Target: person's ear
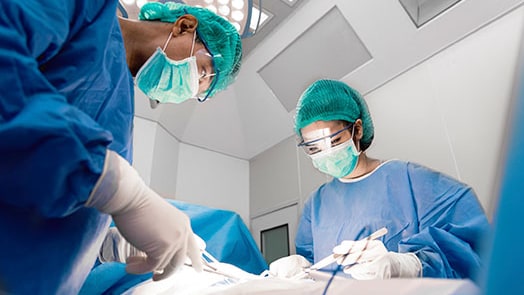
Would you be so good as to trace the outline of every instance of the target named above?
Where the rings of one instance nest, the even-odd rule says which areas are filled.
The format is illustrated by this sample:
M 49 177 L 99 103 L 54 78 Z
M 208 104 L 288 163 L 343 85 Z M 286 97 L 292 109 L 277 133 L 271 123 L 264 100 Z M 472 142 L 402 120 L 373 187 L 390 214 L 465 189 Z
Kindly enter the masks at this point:
M 172 31 L 173 37 L 174 37 L 188 33 L 192 35 L 196 29 L 198 25 L 198 21 L 196 17 L 190 14 L 186 14 L 181 16 L 173 23 Z
M 359 141 L 362 139 L 363 135 L 363 128 L 362 121 L 361 119 L 357 119 L 354 124 L 354 129 L 355 135 L 354 133 L 354 138 Z

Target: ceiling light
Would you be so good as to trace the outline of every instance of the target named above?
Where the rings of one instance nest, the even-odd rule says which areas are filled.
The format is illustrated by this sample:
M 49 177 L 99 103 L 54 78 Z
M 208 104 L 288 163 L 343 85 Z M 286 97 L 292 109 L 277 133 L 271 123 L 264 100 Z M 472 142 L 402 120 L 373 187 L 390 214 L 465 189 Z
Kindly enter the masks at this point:
M 242 9 L 244 5 L 244 1 L 242 0 L 232 0 L 232 7 L 240 10 L 241 9 Z
M 228 16 L 230 12 L 230 10 L 229 6 L 225 5 L 221 5 L 218 9 L 218 12 L 222 15 L 224 16 Z
M 139 8 L 140 8 L 149 1 L 145 0 L 136 0 L 136 4 L 138 7 Z
M 215 13 L 217 13 L 217 9 L 216 6 L 212 5 L 209 5 L 205 7 Z
M 238 22 L 243 21 L 241 20 L 245 17 L 244 16 L 243 12 L 239 10 L 236 10 L 231 13 L 231 15 L 232 19 Z
M 259 10 L 253 7 L 253 0 L 173 0 L 176 2 L 185 3 L 192 6 L 199 7 L 204 7 L 228 20 L 235 28 L 239 33 L 242 38 L 252 36 L 256 29 L 257 23 L 260 23 L 259 27 L 265 22 L 272 17 L 263 12 L 258 22 Z M 172 0 L 119 0 L 124 8 L 128 18 L 133 19 L 138 19 L 138 14 L 143 5 L 149 2 L 159 2 L 163 3 L 167 1 L 174 1 Z M 295 0 L 287 0 L 290 1 L 297 1 Z
M 237 22 L 232 22 L 232 25 L 238 30 L 236 31 L 240 31 L 240 24 Z

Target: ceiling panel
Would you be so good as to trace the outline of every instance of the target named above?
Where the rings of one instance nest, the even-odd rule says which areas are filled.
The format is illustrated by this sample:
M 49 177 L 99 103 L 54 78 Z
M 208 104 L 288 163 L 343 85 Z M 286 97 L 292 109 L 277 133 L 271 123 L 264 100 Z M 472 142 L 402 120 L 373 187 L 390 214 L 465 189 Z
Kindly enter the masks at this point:
M 348 22 L 341 13 L 339 9 L 335 6 L 324 15 L 296 39 L 258 72 L 288 112 L 294 109 L 300 95 L 308 85 L 320 78 L 339 79 L 356 69 L 371 59 L 371 55 Z M 317 46 L 324 43 L 329 46 Z

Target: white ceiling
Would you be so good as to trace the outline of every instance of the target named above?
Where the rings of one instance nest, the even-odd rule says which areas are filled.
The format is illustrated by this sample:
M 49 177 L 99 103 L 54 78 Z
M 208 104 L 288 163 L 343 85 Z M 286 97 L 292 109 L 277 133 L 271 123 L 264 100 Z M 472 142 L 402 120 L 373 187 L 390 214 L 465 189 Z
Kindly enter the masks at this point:
M 294 11 L 257 44 L 244 59 L 238 79 L 234 84 L 205 103 L 199 103 L 192 100 L 176 105 L 160 105 L 157 109 L 151 110 L 147 99 L 140 91 L 136 89 L 136 116 L 157 122 L 181 142 L 242 159 L 249 159 L 293 135 L 293 121 L 294 111 L 288 112 L 259 74 L 261 69 L 287 48 L 309 29 L 314 29 L 314 24 L 334 7 L 340 11 L 372 56 L 371 60 L 340 78 L 365 94 L 366 94 L 424 60 L 512 10 L 522 4 L 523 0 L 463 0 L 442 14 L 417 29 L 398 0 L 377 0 L 373 1 L 351 0 L 303 0 Z M 332 44 L 321 42 L 314 44 L 319 48 L 304 48 L 304 53 L 321 51 L 329 54 L 333 51 Z M 293 80 L 293 76 L 287 74 L 279 77 L 282 81 Z M 305 67 L 295 66 L 296 71 L 304 71 Z M 308 58 L 302 58 L 304 65 L 308 64 Z M 311 71 L 310 76 L 315 77 L 316 73 Z M 332 30 L 337 31 L 337 27 L 333 26 Z M 330 19 L 321 19 L 324 23 Z

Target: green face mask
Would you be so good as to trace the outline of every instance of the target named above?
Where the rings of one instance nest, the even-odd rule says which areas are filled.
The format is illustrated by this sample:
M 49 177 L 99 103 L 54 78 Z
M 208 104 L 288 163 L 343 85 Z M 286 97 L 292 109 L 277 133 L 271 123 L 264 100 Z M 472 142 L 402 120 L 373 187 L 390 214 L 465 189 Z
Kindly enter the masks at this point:
M 185 59 L 179 61 L 171 60 L 165 55 L 164 51 L 172 35 L 170 35 L 163 49 L 158 48 L 155 52 L 140 69 L 136 76 L 135 82 L 138 88 L 151 99 L 159 103 L 180 103 L 191 98 L 196 97 L 199 89 L 199 79 L 196 58 L 193 54 L 194 40 L 191 52 L 191 56 Z
M 313 162 L 313 165 L 320 171 L 336 178 L 341 178 L 350 174 L 356 167 L 360 153 L 357 150 L 351 138 L 350 140 L 323 152 L 317 153 L 310 156 Z

